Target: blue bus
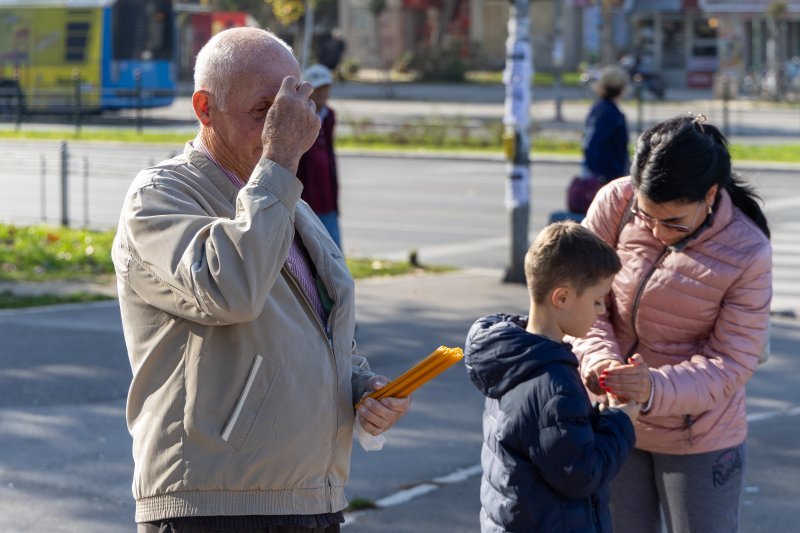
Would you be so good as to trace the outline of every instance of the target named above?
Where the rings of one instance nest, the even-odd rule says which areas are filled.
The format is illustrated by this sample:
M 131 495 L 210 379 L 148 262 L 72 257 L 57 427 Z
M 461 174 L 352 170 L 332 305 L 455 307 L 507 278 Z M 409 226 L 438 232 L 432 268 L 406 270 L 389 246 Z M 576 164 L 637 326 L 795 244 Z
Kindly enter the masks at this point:
M 20 105 L 26 112 L 74 112 L 76 107 L 83 112 L 167 106 L 173 102 L 176 89 L 174 8 L 172 0 L 0 0 L 0 113 L 14 105 Z

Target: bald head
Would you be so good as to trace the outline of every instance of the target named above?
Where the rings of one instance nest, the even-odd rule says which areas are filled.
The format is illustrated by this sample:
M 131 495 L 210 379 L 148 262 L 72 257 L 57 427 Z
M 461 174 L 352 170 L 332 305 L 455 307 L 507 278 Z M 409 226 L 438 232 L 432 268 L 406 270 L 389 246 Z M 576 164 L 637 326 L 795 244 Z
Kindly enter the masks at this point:
M 213 95 L 217 105 L 221 109 L 227 108 L 231 92 L 246 78 L 266 78 L 279 80 L 288 75 L 292 75 L 299 78 L 299 67 L 290 47 L 281 39 L 268 31 L 256 28 L 244 27 L 225 30 L 212 37 L 203 47 L 198 54 L 195 65 L 194 80 L 194 91 L 205 90 Z

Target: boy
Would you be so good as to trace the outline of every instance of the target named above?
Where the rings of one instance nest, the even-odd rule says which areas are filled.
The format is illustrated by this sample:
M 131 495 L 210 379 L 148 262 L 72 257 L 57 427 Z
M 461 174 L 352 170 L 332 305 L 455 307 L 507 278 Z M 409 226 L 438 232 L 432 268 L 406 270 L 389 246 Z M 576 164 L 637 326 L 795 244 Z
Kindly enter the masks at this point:
M 530 298 L 530 317 L 497 315 L 481 318 L 470 328 L 465 347 L 465 361 L 471 380 L 487 398 L 483 418 L 484 443 L 482 447 L 481 532 L 520 531 L 553 532 L 611 532 L 611 522 L 608 507 L 608 485 L 636 441 L 630 418 L 639 410 L 632 402 L 622 405 L 610 397 L 616 408 L 594 409 L 579 376 L 577 359 L 563 339 L 564 335 L 584 336 L 599 315 L 605 312 L 605 299 L 621 263 L 614 250 L 589 230 L 573 222 L 557 222 L 542 229 L 526 255 L 525 269 Z
M 302 157 L 298 166 L 297 177 L 303 184 L 302 199 L 306 201 L 317 215 L 338 247 L 342 250 L 338 213 L 338 186 L 337 165 L 334 147 L 335 114 L 332 108 L 327 106 L 333 80 L 331 71 L 323 65 L 315 64 L 304 70 L 302 78 L 313 86 L 314 90 L 309 99 L 315 103 L 317 113 L 321 120 L 321 128 L 314 144 Z

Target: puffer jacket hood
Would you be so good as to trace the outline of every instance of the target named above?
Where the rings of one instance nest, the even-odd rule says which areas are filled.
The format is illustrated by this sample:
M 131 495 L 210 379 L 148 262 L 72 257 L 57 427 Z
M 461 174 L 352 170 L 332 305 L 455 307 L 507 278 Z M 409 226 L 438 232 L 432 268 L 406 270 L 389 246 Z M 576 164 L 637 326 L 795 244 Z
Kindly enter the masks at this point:
M 525 332 L 527 317 L 498 314 L 482 318 L 475 322 L 468 333 L 465 349 L 464 360 L 470 379 L 485 396 L 496 399 L 501 397 L 520 383 L 526 381 L 541 370 L 543 366 L 556 362 L 570 363 L 577 367 L 577 359 L 559 343 L 542 336 Z M 537 350 L 536 357 L 531 354 Z

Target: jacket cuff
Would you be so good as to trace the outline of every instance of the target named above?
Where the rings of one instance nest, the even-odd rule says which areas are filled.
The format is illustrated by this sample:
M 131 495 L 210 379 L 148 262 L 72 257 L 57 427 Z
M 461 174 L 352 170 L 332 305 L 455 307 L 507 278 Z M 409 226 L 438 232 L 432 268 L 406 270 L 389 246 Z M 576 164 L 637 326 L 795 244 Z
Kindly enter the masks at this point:
M 297 203 L 300 198 L 303 187 L 302 182 L 287 169 L 281 165 L 273 161 L 266 159 L 262 159 L 255 168 L 248 183 L 253 185 L 262 187 L 284 204 L 293 212 Z
M 640 412 L 645 414 L 651 409 L 653 402 L 654 398 L 655 386 L 655 382 L 652 372 L 648 374 L 649 376 L 651 384 L 651 389 L 647 403 L 642 406 Z

